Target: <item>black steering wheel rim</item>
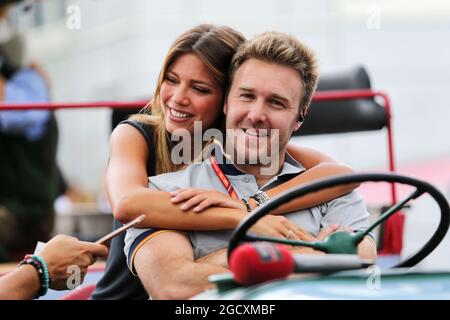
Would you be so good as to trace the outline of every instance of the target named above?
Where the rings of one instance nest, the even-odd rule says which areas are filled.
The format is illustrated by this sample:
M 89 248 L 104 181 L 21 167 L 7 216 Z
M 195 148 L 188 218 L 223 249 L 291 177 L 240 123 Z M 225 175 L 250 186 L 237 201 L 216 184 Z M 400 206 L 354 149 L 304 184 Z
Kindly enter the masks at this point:
M 360 173 L 354 174 L 343 175 L 321 180 L 291 189 L 277 196 L 258 208 L 242 221 L 234 231 L 231 237 L 228 248 L 228 258 L 234 249 L 242 242 L 248 240 L 246 236 L 248 231 L 259 219 L 286 202 L 298 197 L 327 188 L 349 183 L 374 182 L 392 182 L 415 186 L 419 190 L 429 194 L 438 204 L 441 212 L 440 221 L 438 226 L 433 234 L 423 247 L 402 261 L 401 261 L 391 268 L 408 267 L 412 267 L 421 261 L 431 253 L 439 244 L 445 236 L 450 226 L 450 208 L 448 202 L 441 192 L 429 183 L 413 178 L 396 174 L 378 173 Z

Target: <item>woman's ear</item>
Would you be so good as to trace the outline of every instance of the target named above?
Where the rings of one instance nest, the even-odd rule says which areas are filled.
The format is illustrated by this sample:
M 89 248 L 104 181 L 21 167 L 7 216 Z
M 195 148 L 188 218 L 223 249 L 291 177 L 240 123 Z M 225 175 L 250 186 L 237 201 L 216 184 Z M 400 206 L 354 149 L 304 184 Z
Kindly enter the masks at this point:
M 227 112 L 227 99 L 225 99 L 223 108 L 223 112 L 226 116 Z

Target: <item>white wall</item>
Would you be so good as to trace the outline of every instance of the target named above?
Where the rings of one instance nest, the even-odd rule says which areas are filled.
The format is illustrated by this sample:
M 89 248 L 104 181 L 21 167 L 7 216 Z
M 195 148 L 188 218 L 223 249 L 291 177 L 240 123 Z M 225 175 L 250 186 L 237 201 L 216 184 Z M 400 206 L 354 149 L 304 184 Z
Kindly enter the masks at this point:
M 167 49 L 176 36 L 189 27 L 204 22 L 229 25 L 240 30 L 249 37 L 263 31 L 273 29 L 295 34 L 309 44 L 318 54 L 321 70 L 330 71 L 363 63 L 369 70 L 374 88 L 387 91 L 392 97 L 394 120 L 394 136 L 397 158 L 400 162 L 450 155 L 449 123 L 450 111 L 446 96 L 450 88 L 450 5 L 445 1 L 361 1 L 239 0 L 220 1 L 212 0 L 172 0 L 160 1 L 138 0 L 81 0 L 64 2 L 62 9 L 75 4 L 81 11 L 81 30 L 69 30 L 66 24 L 68 15 L 38 28 L 26 28 L 31 54 L 45 65 L 53 81 L 54 101 L 129 100 L 147 97 L 151 94 L 156 77 Z M 93 111 L 58 111 L 61 132 L 59 148 L 59 159 L 64 172 L 72 182 L 92 192 L 96 192 L 100 186 L 102 173 L 108 158 L 109 110 L 100 109 Z M 299 143 L 318 148 L 357 168 L 386 165 L 385 133 L 364 133 L 356 136 L 350 134 L 298 139 Z M 50 17 L 58 17 L 55 1 L 46 0 L 46 13 Z

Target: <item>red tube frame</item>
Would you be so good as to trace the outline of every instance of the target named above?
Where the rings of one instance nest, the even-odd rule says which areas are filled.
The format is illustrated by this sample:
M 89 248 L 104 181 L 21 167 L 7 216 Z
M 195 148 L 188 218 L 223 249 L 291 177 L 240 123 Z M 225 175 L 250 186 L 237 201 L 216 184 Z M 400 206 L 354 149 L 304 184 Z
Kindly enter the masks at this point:
M 386 119 L 388 147 L 388 155 L 389 169 L 392 173 L 396 171 L 395 164 L 393 142 L 393 133 L 391 120 L 392 116 L 391 109 L 391 105 L 389 97 L 385 92 L 379 91 L 373 91 L 369 89 L 365 89 L 361 90 L 347 90 L 325 91 L 317 91 L 313 97 L 312 101 L 316 102 L 321 101 L 344 100 L 371 98 L 379 97 L 383 99 L 386 112 L 387 119 Z M 32 103 L 24 104 L 0 103 L 0 110 L 47 110 L 70 109 L 78 109 L 105 108 L 105 107 L 113 109 L 134 108 L 140 108 L 145 106 L 149 103 L 146 99 L 141 101 L 127 102 L 106 101 L 90 102 L 47 103 Z M 391 184 L 391 198 L 392 204 L 396 204 L 397 196 L 396 188 L 395 184 Z
M 386 119 L 388 150 L 388 155 L 389 171 L 394 172 L 396 171 L 393 142 L 392 116 L 392 112 L 390 99 L 386 92 L 380 91 L 374 91 L 367 89 L 362 90 L 347 90 L 325 91 L 319 91 L 314 95 L 313 100 L 317 102 L 320 101 L 343 100 L 359 99 L 364 98 L 371 98 L 380 97 L 384 102 L 384 107 L 386 111 Z M 395 184 L 391 184 L 391 201 L 393 206 L 397 200 L 397 192 Z

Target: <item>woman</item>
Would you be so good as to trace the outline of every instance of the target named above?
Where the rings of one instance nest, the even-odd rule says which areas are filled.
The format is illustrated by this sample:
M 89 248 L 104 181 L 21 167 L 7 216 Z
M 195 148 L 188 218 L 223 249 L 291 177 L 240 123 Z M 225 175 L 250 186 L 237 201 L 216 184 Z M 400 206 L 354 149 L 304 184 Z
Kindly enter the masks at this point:
M 137 115 L 117 127 L 112 134 L 110 144 L 110 160 L 107 172 L 107 180 L 108 194 L 115 218 L 123 223 L 135 218 L 130 212 L 149 212 L 141 226 L 187 230 L 208 230 L 235 227 L 230 225 L 226 215 L 208 214 L 208 209 L 198 215 L 183 213 L 179 205 L 171 203 L 171 195 L 165 192 L 147 189 L 149 176 L 181 169 L 183 165 L 175 165 L 170 156 L 172 145 L 169 135 L 176 130 L 183 129 L 194 135 L 194 121 L 201 121 L 203 131 L 209 128 L 223 128 L 224 118 L 222 110 L 225 88 L 227 81 L 227 69 L 233 55 L 239 45 L 244 42 L 244 36 L 230 28 L 207 25 L 199 25 L 181 35 L 172 46 L 164 62 L 152 101 L 143 114 Z M 123 246 L 123 236 L 112 241 L 105 277 L 99 282 L 97 291 L 92 297 L 97 299 L 143 298 L 147 297 L 138 280 L 134 278 L 125 270 L 126 266 L 122 250 Z M 303 174 L 282 185 L 269 191 L 270 197 L 294 186 L 326 176 L 351 172 L 349 168 L 339 164 L 328 157 L 312 150 L 290 146 L 288 151 L 308 170 Z M 283 206 L 283 212 L 295 209 L 310 207 L 344 194 L 352 190 L 352 186 L 345 186 L 293 201 Z M 198 155 L 192 154 L 190 158 L 193 159 Z M 224 207 L 234 207 L 229 203 Z

